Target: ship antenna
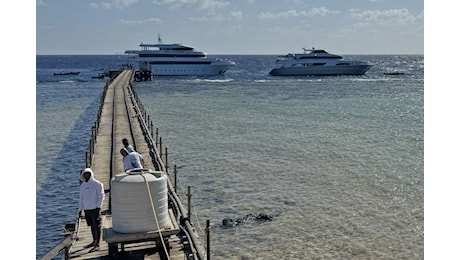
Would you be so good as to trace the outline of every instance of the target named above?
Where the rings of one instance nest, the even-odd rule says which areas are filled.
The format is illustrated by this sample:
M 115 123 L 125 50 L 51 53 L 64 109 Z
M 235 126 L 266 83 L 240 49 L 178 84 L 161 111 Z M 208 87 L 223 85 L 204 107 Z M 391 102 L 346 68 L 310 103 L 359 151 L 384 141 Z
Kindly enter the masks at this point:
M 162 40 L 159 33 L 158 34 L 158 43 L 162 43 Z

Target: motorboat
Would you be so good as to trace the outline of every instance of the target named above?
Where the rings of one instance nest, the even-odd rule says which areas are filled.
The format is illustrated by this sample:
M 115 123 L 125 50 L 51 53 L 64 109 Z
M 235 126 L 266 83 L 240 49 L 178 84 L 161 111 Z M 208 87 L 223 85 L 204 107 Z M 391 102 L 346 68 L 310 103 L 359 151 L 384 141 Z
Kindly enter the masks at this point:
M 304 52 L 302 53 L 292 53 L 282 56 L 278 56 L 275 67 L 268 73 L 273 76 L 315 76 L 338 75 L 362 75 L 373 66 L 367 62 L 351 60 L 344 60 L 342 56 L 329 53 L 323 49 L 307 49 L 303 48 Z
M 99 79 L 103 79 L 105 76 L 105 74 L 101 72 L 102 73 L 100 73 L 96 75 L 91 77 L 92 78 Z
M 55 77 L 56 76 L 69 75 L 77 75 L 81 72 L 77 71 L 67 71 L 63 72 L 54 72 Z
M 142 43 L 138 46 L 142 49 L 138 50 L 126 50 L 124 54 L 134 54 L 134 60 L 138 62 L 141 70 L 152 70 L 152 76 L 210 76 L 222 74 L 236 64 L 232 61 L 230 61 L 219 58 L 214 59 L 207 56 L 205 52 L 196 50 L 192 47 L 187 45 L 176 43 L 171 43 L 167 44 L 162 42 L 160 36 L 158 36 L 158 43 L 154 44 L 148 44 Z

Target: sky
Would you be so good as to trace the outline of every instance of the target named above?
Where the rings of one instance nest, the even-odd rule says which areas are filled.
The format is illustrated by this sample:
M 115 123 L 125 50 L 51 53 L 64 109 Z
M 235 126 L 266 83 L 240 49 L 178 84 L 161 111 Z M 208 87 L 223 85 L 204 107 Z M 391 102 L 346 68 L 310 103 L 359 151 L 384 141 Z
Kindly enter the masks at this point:
M 301 52 L 303 48 L 322 48 L 337 54 L 424 54 L 424 2 L 420 0 L 252 0 L 56 0 L 36 0 L 36 54 L 119 54 L 128 49 L 138 49 L 140 43 L 156 43 L 159 33 L 164 43 L 183 43 L 210 54 L 284 54 L 290 52 Z

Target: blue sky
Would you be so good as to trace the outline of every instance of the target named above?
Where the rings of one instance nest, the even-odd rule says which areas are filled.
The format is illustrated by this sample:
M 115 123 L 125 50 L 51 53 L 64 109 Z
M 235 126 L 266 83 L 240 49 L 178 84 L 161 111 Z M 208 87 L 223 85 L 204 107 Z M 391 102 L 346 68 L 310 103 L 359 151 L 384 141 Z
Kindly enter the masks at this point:
M 103 1 L 89 0 L 36 0 L 36 54 L 111 54 L 122 53 L 127 49 L 137 49 L 140 42 L 153 43 L 157 42 L 157 35 L 161 34 L 163 42 L 188 44 L 209 54 L 282 54 L 302 51 L 302 47 L 324 48 L 336 54 L 424 54 L 424 2 L 420 0 L 411 1 L 393 0 L 207 0 L 108 0 Z

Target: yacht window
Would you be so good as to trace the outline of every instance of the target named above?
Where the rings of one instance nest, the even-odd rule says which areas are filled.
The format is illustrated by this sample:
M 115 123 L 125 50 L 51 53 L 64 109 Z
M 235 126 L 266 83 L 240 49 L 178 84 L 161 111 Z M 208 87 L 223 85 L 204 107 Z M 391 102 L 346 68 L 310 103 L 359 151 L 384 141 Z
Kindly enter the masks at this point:
M 337 66 L 342 65 L 351 65 L 348 63 L 338 63 L 336 64 Z

